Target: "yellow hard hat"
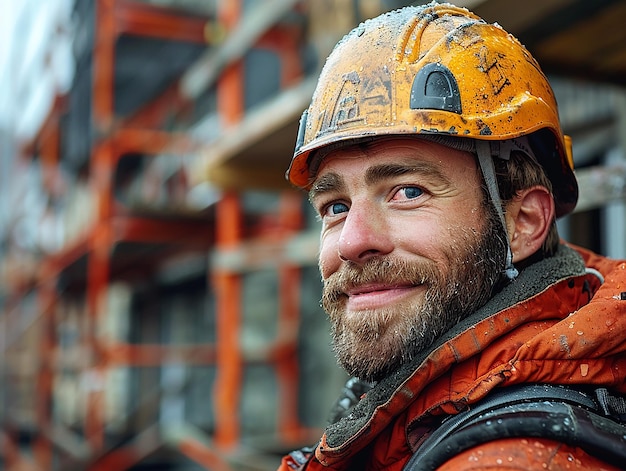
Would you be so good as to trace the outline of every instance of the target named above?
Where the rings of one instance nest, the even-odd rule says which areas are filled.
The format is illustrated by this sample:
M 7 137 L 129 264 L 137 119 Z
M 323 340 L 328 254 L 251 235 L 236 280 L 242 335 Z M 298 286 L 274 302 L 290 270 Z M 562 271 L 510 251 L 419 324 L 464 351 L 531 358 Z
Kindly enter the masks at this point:
M 431 4 L 425 6 L 409 7 L 389 12 L 361 24 L 342 39 L 336 46 L 323 67 L 310 105 L 302 117 L 294 155 L 286 176 L 295 186 L 308 189 L 324 151 L 351 142 L 380 136 L 411 135 L 464 138 L 482 141 L 505 141 L 525 136 L 553 184 L 557 216 L 572 212 L 577 200 L 578 188 L 574 175 L 570 141 L 561 131 L 556 101 L 551 87 L 536 61 L 519 41 L 499 26 L 487 23 L 466 9 L 447 4 Z

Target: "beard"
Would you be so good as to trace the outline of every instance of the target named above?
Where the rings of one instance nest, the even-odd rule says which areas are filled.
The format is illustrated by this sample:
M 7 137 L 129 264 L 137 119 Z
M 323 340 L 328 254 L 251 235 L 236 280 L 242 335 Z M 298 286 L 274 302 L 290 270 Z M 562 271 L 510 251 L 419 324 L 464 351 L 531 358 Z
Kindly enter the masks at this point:
M 492 296 L 502 278 L 502 271 L 506 256 L 506 236 L 495 213 L 487 209 L 488 216 L 485 229 L 482 234 L 466 231 L 445 250 L 446 262 L 445 267 L 437 266 L 433 261 L 411 261 L 390 257 L 374 257 L 361 264 L 344 262 L 339 270 L 324 280 L 322 306 L 330 318 L 332 343 L 337 360 L 349 374 L 367 381 L 378 381 L 415 357 L 456 324 L 486 303 Z M 388 285 L 411 285 L 424 287 L 424 294 L 417 300 L 415 295 L 388 307 L 360 311 L 356 314 L 346 314 L 347 290 L 368 283 L 384 283 Z

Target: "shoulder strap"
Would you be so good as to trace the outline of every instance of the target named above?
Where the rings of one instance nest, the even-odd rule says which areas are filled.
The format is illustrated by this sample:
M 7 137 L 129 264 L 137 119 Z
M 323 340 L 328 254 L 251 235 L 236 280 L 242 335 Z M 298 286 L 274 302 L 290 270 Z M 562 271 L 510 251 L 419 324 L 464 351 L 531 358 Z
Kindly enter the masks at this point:
M 406 471 L 434 470 L 450 458 L 474 446 L 503 438 L 526 437 L 546 438 L 578 447 L 608 463 L 621 467 L 626 461 L 626 425 L 604 415 L 592 396 L 576 389 L 552 385 L 532 384 L 508 387 L 494 392 L 468 410 L 452 416 L 444 421 L 422 444 L 405 467 Z

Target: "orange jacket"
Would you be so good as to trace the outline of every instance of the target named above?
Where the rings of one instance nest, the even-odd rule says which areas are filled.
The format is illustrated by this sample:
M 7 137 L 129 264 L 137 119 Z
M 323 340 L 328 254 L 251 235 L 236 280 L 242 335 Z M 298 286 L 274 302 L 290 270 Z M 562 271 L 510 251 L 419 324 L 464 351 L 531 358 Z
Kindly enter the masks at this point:
M 480 310 L 454 329 L 425 356 L 378 384 L 366 394 L 348 416 L 327 428 L 314 452 L 306 464 L 299 464 L 293 454 L 283 458 L 280 471 L 297 469 L 316 470 L 402 470 L 435 418 L 457 413 L 483 398 L 494 388 L 524 383 L 589 384 L 605 387 L 626 394 L 626 299 L 626 262 L 607 259 L 580 248 L 562 246 L 556 256 L 531 265 Z M 580 450 L 547 440 L 509 438 L 490 442 L 458 455 L 439 468 L 443 470 L 516 469 L 614 469 Z

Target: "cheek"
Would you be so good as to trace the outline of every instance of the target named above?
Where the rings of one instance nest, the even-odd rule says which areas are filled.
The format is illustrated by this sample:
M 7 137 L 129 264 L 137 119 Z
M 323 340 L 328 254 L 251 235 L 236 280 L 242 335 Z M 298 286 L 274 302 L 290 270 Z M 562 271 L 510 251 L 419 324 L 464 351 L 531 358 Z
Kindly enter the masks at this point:
M 468 231 L 474 234 L 481 234 L 485 229 L 487 222 L 487 214 L 480 202 L 472 205 L 468 204 L 460 210 L 463 212 L 461 214 L 467 215 L 461 219 L 461 226 L 463 230 Z
M 458 241 L 465 240 L 469 235 L 472 239 L 482 232 L 482 212 L 469 205 L 465 206 L 460 202 L 458 212 L 451 210 L 433 215 L 426 218 L 422 218 L 418 221 L 406 221 L 402 224 L 398 224 L 394 239 L 396 247 L 406 253 L 416 255 L 422 258 L 431 260 L 441 267 L 449 265 L 450 254 L 458 245 Z
M 424 256 L 428 256 L 435 249 L 446 241 L 449 235 L 448 229 L 452 222 L 446 219 L 446 214 L 439 212 L 420 214 L 419 217 L 412 216 L 396 220 L 393 224 L 392 238 L 396 247 L 404 250 L 410 253 L 415 253 Z
M 321 275 L 323 279 L 327 278 L 339 268 L 341 261 L 338 255 L 337 242 L 337 237 L 323 236 L 320 241 L 320 248 L 318 264 Z

